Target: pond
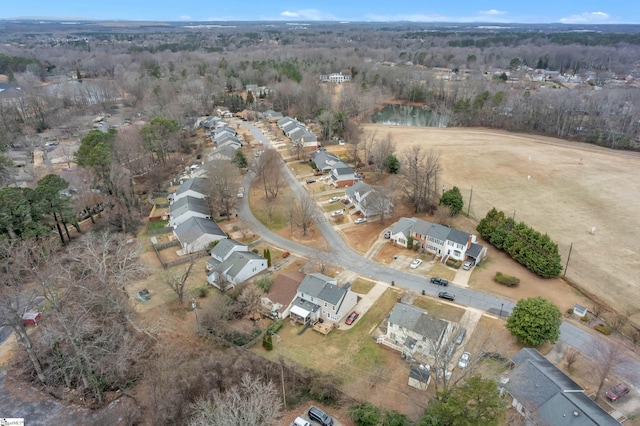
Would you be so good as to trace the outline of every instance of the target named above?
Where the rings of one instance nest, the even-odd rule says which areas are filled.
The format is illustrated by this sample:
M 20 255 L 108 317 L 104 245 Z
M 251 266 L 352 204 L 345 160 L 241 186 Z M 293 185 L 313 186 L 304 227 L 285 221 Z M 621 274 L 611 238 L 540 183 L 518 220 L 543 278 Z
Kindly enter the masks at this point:
M 382 109 L 375 113 L 371 118 L 372 123 L 380 124 L 404 126 L 446 127 L 449 121 L 449 116 L 444 116 L 421 107 L 416 107 L 408 105 L 388 104 Z

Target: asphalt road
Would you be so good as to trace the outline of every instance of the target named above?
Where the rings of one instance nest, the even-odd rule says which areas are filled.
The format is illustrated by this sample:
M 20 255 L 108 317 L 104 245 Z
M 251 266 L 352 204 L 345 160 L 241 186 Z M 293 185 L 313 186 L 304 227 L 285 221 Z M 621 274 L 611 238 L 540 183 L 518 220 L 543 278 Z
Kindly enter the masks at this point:
M 371 279 L 388 283 L 395 282 L 396 286 L 433 296 L 443 290 L 455 295 L 455 303 L 487 311 L 506 318 L 511 312 L 516 303 L 491 295 L 453 285 L 442 287 L 430 283 L 426 278 L 389 268 L 365 258 L 350 249 L 319 209 L 316 224 L 330 247 L 332 254 L 332 263 Z M 262 239 L 285 250 L 299 254 L 310 259 L 314 258 L 317 251 L 304 245 L 293 242 L 270 231 L 253 216 L 248 205 L 248 197 L 241 198 L 238 206 L 239 216 L 245 223 L 249 224 Z M 593 354 L 594 342 L 599 341 L 597 337 L 568 322 L 563 322 L 560 329 L 560 342 L 571 346 L 588 355 Z M 286 179 L 294 194 L 305 194 L 305 189 L 288 167 L 283 167 Z M 265 147 L 272 147 L 269 140 L 258 127 L 242 122 L 243 126 L 250 130 L 255 139 L 262 142 Z M 640 372 L 640 363 L 629 352 L 627 361 L 631 371 Z M 254 177 L 253 171 L 245 175 L 243 183 L 245 187 L 249 188 Z M 629 377 L 629 382 L 640 387 L 640 377 Z

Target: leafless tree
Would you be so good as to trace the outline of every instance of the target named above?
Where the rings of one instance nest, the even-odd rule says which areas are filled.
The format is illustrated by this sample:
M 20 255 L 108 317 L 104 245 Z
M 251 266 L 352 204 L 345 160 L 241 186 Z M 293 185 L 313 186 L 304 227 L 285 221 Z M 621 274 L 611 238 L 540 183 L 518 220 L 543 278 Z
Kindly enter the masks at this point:
M 194 258 L 189 264 L 187 268 L 182 275 L 173 275 L 173 271 L 166 271 L 163 278 L 164 283 L 174 291 L 178 297 L 179 304 L 182 305 L 184 301 L 184 292 L 186 283 L 190 275 L 196 260 Z
M 628 376 L 634 371 L 630 367 L 631 361 L 624 347 L 609 339 L 601 339 L 595 338 L 592 342 L 588 355 L 590 360 L 589 362 L 597 385 L 596 397 L 600 397 L 606 382 L 613 374 Z M 635 372 L 636 376 L 639 373 Z
M 574 348 L 570 347 L 565 354 L 565 361 L 568 369 L 570 373 L 574 364 L 578 359 L 580 353 Z
M 232 387 L 224 393 L 215 394 L 211 400 L 200 399 L 193 406 L 193 416 L 189 422 L 189 426 L 222 425 L 276 425 L 281 415 L 282 405 L 282 400 L 275 385 L 271 382 L 265 382 L 246 373 L 239 384 Z
M 359 168 L 361 164 L 361 160 L 359 151 L 361 147 L 361 141 L 362 137 L 359 125 L 352 120 L 349 120 L 347 124 L 345 135 L 345 139 L 348 144 L 348 151 L 355 168 Z
M 390 156 L 394 154 L 396 147 L 391 134 L 389 133 L 386 138 L 375 141 L 371 147 L 369 159 L 368 160 L 373 162 L 373 168 L 376 181 L 380 181 L 387 167 L 387 161 Z
M 314 200 L 310 195 L 305 193 L 300 195 L 299 197 L 293 200 L 288 203 L 290 213 L 289 215 L 292 226 L 297 226 L 302 229 L 303 236 L 306 236 L 310 228 L 318 216 L 318 211 Z
M 240 183 L 240 174 L 238 168 L 233 164 L 222 160 L 218 160 L 211 163 L 208 167 L 209 173 L 208 172 L 209 188 L 210 192 L 209 196 L 210 206 L 213 212 L 216 208 L 229 219 L 232 211 L 236 204 L 238 187 Z
M 393 206 L 391 192 L 390 188 L 375 186 L 373 192 L 366 197 L 366 208 L 371 214 L 379 216 L 380 223 L 384 224 L 387 215 L 391 213 Z
M 324 274 L 327 268 L 334 260 L 331 252 L 315 249 L 313 259 L 320 273 Z
M 376 141 L 377 137 L 377 131 L 370 131 L 365 133 L 362 138 L 361 143 L 361 148 L 363 157 L 362 159 L 365 165 L 365 166 L 369 164 L 370 160 L 371 151 Z
M 436 200 L 439 199 L 438 194 L 437 182 L 441 172 L 440 159 L 440 155 L 431 149 L 425 153 L 417 144 L 406 151 L 401 169 L 405 179 L 403 190 L 413 205 L 416 212 L 423 212 L 434 208 L 436 204 Z
M 442 205 L 438 205 L 435 211 L 434 216 L 435 221 L 440 224 L 447 226 L 451 226 L 453 217 L 451 213 L 451 209 L 450 206 Z
M 258 286 L 251 284 L 247 284 L 242 290 L 237 300 L 236 304 L 238 305 L 236 309 L 239 311 L 241 316 L 252 314 L 258 312 L 260 308 L 261 304 L 261 299 L 264 293 Z
M 284 182 L 281 171 L 282 164 L 282 159 L 279 153 L 273 149 L 265 149 L 263 153 L 254 161 L 253 169 L 258 179 L 262 185 L 267 199 L 277 197 Z

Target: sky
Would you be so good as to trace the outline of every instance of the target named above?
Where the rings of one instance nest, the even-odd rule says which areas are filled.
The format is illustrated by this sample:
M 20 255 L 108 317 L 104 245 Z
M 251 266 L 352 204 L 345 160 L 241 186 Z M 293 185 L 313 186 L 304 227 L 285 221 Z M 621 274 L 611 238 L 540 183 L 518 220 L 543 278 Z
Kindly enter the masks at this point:
M 105 2 L 85 0 L 5 0 L 0 8 L 0 19 L 21 18 L 91 19 L 102 20 L 187 21 L 339 21 L 385 22 L 392 21 L 440 22 L 551 23 L 580 24 L 640 24 L 640 8 L 634 0 L 571 0 L 499 1 L 466 0 L 446 1 L 408 0 L 387 1 L 379 0 L 328 0 L 320 1 L 300 0 L 296 1 L 278 0 L 211 0 L 207 1 L 181 0 L 110 0 Z

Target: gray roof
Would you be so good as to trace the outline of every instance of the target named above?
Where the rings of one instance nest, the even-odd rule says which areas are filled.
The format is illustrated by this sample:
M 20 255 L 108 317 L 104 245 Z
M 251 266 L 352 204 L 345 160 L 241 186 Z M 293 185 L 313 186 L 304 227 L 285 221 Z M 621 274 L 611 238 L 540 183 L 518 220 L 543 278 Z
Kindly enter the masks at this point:
M 309 312 L 316 312 L 319 308 L 320 310 L 320 306 L 314 303 L 307 300 L 303 299 L 300 297 L 296 297 L 292 303 L 292 306 L 296 306 L 300 307 Z
M 277 121 L 277 125 L 282 129 L 282 127 L 288 123 L 297 121 L 288 116 L 284 116 L 286 117 L 281 118 Z
M 318 169 L 323 171 L 327 169 L 331 169 L 334 165 L 340 162 L 339 158 L 335 155 L 326 151 L 325 149 L 320 149 L 310 154 L 311 159 L 314 163 Z
M 235 252 L 231 254 L 228 258 L 218 265 L 215 269 L 219 274 L 225 274 L 233 278 L 235 278 L 240 271 L 252 260 L 264 260 L 263 257 L 255 253 L 248 251 L 244 252 Z
M 262 114 L 269 119 L 272 119 L 279 118 L 283 117 L 281 112 L 279 112 L 272 110 L 267 110 Z
M 208 187 L 207 180 L 203 178 L 194 178 L 185 181 L 179 186 L 175 193 L 177 195 L 187 192 L 191 190 L 200 194 L 206 195 Z
M 437 239 L 435 240 L 446 241 L 451 230 L 451 228 L 438 224 L 432 224 L 431 228 L 429 229 L 428 236 Z
M 174 218 L 178 217 L 187 212 L 191 211 L 209 216 L 210 212 L 207 201 L 203 199 L 187 196 L 176 200 L 170 207 L 170 213 Z
M 434 342 L 438 342 L 449 323 L 445 321 L 430 315 L 425 311 L 412 305 L 401 303 L 397 303 L 392 310 L 389 317 L 389 323 L 394 324 L 407 329 L 427 338 Z
M 232 239 L 226 239 L 221 241 L 211 250 L 211 255 L 224 259 L 228 254 L 234 247 L 243 247 L 248 251 L 248 246 L 237 241 Z
M 307 274 L 298 287 L 298 291 L 306 295 L 317 298 L 333 305 L 337 305 L 344 297 L 348 290 L 348 285 L 341 288 L 330 282 L 335 280 L 329 277 L 319 273 Z
M 333 165 L 332 169 L 335 170 L 338 175 L 344 175 L 353 174 L 355 170 L 343 162 L 339 161 Z
M 355 184 L 349 187 L 345 190 L 345 194 L 350 198 L 353 198 L 358 191 L 361 195 L 363 195 L 374 189 L 369 185 L 364 182 L 360 181 Z
M 476 243 L 472 243 L 471 246 L 466 252 L 467 255 L 476 259 L 478 258 L 481 252 L 484 247 L 481 245 Z
M 466 246 L 467 245 L 470 234 L 467 233 L 463 231 L 458 230 L 454 228 L 449 228 L 449 233 L 447 239 L 456 243 L 461 244 Z
M 422 235 L 429 235 L 429 231 L 430 231 L 433 225 L 431 222 L 425 221 L 421 219 L 415 218 L 415 223 L 412 229 L 410 230 L 417 234 Z
M 216 156 L 220 156 L 225 158 L 230 159 L 234 158 L 236 150 L 233 146 L 229 145 L 224 145 L 219 147 L 212 151 L 209 155 L 210 158 L 215 158 Z
M 217 223 L 209 219 L 197 217 L 191 217 L 176 227 L 174 232 L 181 243 L 191 244 L 203 235 L 211 235 L 220 237 L 219 239 L 226 238 L 226 235 L 217 224 Z
M 394 226 L 391 231 L 392 234 L 403 233 L 407 238 L 411 230 L 414 225 L 418 219 L 416 218 L 409 218 L 403 217 L 398 220 Z
M 524 348 L 511 358 L 516 365 L 509 375 L 509 380 L 505 386 L 508 392 L 531 412 L 536 414 L 545 422 L 552 425 L 558 424 L 567 425 L 619 425 L 619 423 L 585 394 L 583 389 L 536 350 L 531 348 Z M 577 417 L 573 413 L 578 413 Z
M 425 383 L 428 383 L 430 379 L 430 373 L 428 370 L 421 368 L 417 366 L 412 366 L 409 374 L 409 378 Z

